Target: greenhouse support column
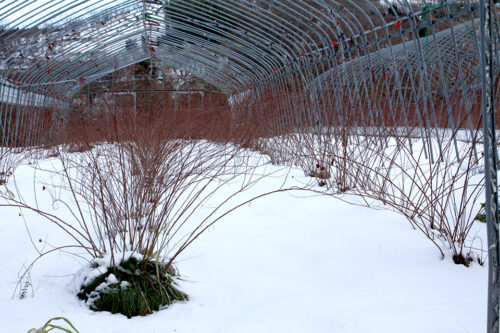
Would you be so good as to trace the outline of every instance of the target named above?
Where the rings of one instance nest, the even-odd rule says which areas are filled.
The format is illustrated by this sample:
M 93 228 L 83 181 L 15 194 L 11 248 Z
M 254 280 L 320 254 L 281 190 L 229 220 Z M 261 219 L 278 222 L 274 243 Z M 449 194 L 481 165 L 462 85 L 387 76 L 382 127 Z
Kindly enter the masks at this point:
M 497 149 L 495 135 L 495 114 L 493 76 L 493 45 L 492 43 L 494 34 L 493 25 L 493 0 L 480 0 L 481 16 L 481 53 L 482 105 L 484 133 L 484 146 L 486 198 L 485 196 L 486 209 L 488 244 L 489 271 L 488 278 L 488 300 L 487 333 L 499 333 L 499 266 L 498 203 L 497 170 Z
M 204 92 L 201 92 L 201 99 L 202 115 L 202 123 L 204 120 L 205 107 L 204 102 Z
M 90 92 L 90 88 L 88 85 L 87 88 L 87 92 L 88 106 L 90 112 L 91 100 Z
M 137 94 L 136 90 L 135 77 L 134 75 L 132 78 L 133 90 L 132 88 L 133 92 L 133 99 L 134 115 L 135 115 L 137 111 L 136 96 L 136 92 Z

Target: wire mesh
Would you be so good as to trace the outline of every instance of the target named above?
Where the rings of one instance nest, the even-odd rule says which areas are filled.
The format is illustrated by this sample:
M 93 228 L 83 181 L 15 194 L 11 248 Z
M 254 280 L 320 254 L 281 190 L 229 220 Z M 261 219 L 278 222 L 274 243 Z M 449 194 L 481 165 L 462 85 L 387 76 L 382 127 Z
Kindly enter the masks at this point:
M 432 146 L 433 138 L 437 138 L 445 127 L 455 141 L 472 136 L 480 121 L 480 79 L 479 8 L 477 3 L 466 0 L 437 2 L 423 1 L 287 1 L 194 0 L 100 1 L 5 1 L 0 6 L 0 61 L 1 145 L 3 150 L 18 146 L 35 146 L 53 134 L 50 123 L 68 116 L 75 99 L 106 76 L 118 75 L 131 66 L 146 61 L 151 62 L 149 79 L 153 79 L 155 68 L 169 68 L 186 72 L 210 85 L 211 89 L 225 93 L 231 101 L 235 113 L 242 117 L 250 113 L 273 114 L 272 133 L 279 134 L 301 128 L 315 128 L 319 136 L 324 126 L 349 127 L 354 133 L 384 136 L 387 129 L 396 130 L 398 135 L 419 139 L 427 145 L 426 153 L 432 162 L 439 159 Z M 498 71 L 499 55 L 495 52 L 495 89 L 498 96 Z M 498 16 L 495 14 L 495 26 L 498 32 Z

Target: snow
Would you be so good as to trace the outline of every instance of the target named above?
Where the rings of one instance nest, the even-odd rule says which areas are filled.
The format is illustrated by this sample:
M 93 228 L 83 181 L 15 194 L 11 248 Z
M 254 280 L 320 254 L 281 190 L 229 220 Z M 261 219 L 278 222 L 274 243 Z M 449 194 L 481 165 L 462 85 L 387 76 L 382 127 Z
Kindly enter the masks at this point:
M 103 258 L 97 258 L 93 260 L 91 264 L 84 267 L 77 273 L 76 277 L 72 283 L 76 291 L 82 286 L 88 286 L 94 279 L 107 272 L 108 268 L 112 266 L 112 257 L 110 254 L 106 254 Z M 130 251 L 123 253 L 116 252 L 115 256 L 119 262 L 126 261 L 132 257 L 140 261 L 143 259 L 143 256 L 137 253 Z M 113 284 L 117 284 L 119 282 L 114 274 L 110 274 L 106 280 L 108 285 Z M 104 287 L 99 290 L 105 289 Z
M 28 226 L 34 246 L 45 251 L 65 242 L 68 236 L 33 213 L 3 207 L 0 222 L 0 242 L 2 246 L 0 257 L 0 312 L 1 332 L 26 332 L 33 327 L 40 327 L 50 318 L 60 316 L 68 318 L 80 332 L 239 332 L 469 332 L 486 331 L 487 267 L 474 263 L 468 268 L 453 264 L 449 255 L 443 260 L 433 244 L 396 213 L 351 205 L 331 197 L 296 191 L 278 193 L 253 202 L 235 211 L 213 226 L 175 261 L 182 278 L 178 287 L 191 298 L 186 302 L 179 302 L 149 316 L 128 319 L 124 316 L 93 312 L 76 296 L 75 288 L 90 271 L 88 257 L 68 254 L 72 250 L 52 252 L 35 263 L 30 273 L 34 295 L 19 300 L 18 293 L 12 298 L 19 276 L 37 255 L 26 230 Z M 50 207 L 48 191 L 43 191 L 33 183 L 34 169 L 29 165 L 22 165 L 15 171 L 16 183 L 28 199 L 37 191 L 37 199 L 41 207 Z M 280 187 L 287 172 L 290 183 L 303 184 L 309 180 L 301 169 L 283 170 L 269 165 L 281 174 L 266 179 L 250 190 L 254 195 Z M 474 246 L 486 248 L 485 224 L 476 223 L 472 234 L 478 238 Z M 110 258 L 103 258 L 94 270 L 106 270 Z M 46 159 L 41 166 L 57 165 L 57 159 Z M 208 201 L 201 210 L 211 209 Z M 222 190 L 230 192 L 235 190 L 228 186 Z M 116 283 L 109 275 L 108 284 Z

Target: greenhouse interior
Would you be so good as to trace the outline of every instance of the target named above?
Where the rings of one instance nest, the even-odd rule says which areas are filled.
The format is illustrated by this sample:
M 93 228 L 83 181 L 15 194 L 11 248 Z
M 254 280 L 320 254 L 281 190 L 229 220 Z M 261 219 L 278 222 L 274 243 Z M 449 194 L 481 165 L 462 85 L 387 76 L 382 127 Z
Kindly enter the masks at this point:
M 0 332 L 212 332 L 229 333 L 252 332 L 499 332 L 500 256 L 497 170 L 500 120 L 500 5 L 497 0 L 9 0 L 0 2 L 0 262 Z

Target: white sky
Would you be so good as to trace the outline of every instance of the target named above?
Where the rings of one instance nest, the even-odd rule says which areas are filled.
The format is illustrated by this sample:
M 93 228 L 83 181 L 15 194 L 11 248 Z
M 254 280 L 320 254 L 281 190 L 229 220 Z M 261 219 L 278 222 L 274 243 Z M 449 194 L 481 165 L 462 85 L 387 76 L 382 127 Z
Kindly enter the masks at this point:
M 63 19 L 75 18 L 83 14 L 88 14 L 94 11 L 99 10 L 126 3 L 131 1 L 103 0 L 9 0 L 5 1 L 0 1 L 0 24 L 12 27 L 22 27 L 39 25 L 48 19 L 47 23 L 55 23 Z

